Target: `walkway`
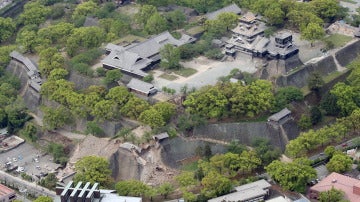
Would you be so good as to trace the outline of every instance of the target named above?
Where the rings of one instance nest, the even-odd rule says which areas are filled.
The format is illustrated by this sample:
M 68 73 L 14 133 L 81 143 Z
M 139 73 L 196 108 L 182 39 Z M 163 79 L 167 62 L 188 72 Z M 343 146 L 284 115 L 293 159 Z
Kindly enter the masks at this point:
M 48 189 L 37 185 L 37 184 L 26 181 L 17 177 L 11 175 L 5 172 L 0 170 L 0 181 L 4 183 L 9 185 L 9 184 L 18 189 L 23 189 L 23 188 L 27 189 L 27 193 L 28 193 L 34 194 L 38 196 L 42 195 L 41 196 L 45 195 L 54 198 L 56 195 L 56 193 Z

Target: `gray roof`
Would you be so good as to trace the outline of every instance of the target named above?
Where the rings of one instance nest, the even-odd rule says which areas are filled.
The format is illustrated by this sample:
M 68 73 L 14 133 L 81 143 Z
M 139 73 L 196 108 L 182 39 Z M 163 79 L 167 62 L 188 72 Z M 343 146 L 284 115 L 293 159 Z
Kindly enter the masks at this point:
M 285 108 L 281 110 L 281 111 L 274 114 L 267 119 L 273 121 L 278 121 L 285 117 L 286 116 L 292 113 L 291 112 L 289 109 Z
M 132 78 L 128 84 L 127 85 L 128 88 L 145 93 L 146 94 L 152 93 L 157 90 L 156 89 L 152 84 L 142 81 L 138 79 Z
M 22 63 L 25 67 L 27 72 L 27 74 L 30 79 L 29 85 L 38 92 L 40 92 L 42 81 L 37 67 L 33 64 L 29 58 L 23 56 L 23 55 L 16 51 L 12 51 L 10 54 L 10 57 L 17 60 Z
M 239 186 L 238 186 L 234 188 L 238 191 L 245 191 L 249 189 L 251 189 L 255 187 L 262 189 L 267 189 L 271 187 L 271 184 L 266 181 L 267 180 L 261 179 L 263 180 L 259 180 L 254 182 Z
M 278 197 L 267 200 L 265 201 L 268 202 L 288 202 L 288 200 L 287 200 L 282 196 L 278 196 Z
M 265 23 L 258 21 L 259 22 L 249 25 L 245 23 L 240 22 L 233 30 L 232 28 L 232 32 L 238 35 L 240 35 L 246 37 L 253 37 L 253 36 L 262 34 L 266 29 L 267 28 L 265 24 Z
M 233 13 L 238 15 L 241 14 L 241 10 L 236 4 L 233 4 L 229 5 L 225 7 L 220 9 L 213 12 L 207 13 L 206 15 L 207 19 L 212 20 L 213 20 L 217 19 L 218 15 L 222 13 L 226 13 L 228 12 Z
M 119 146 L 121 148 L 127 149 L 125 150 L 132 151 L 134 148 L 137 152 L 141 153 L 141 150 L 143 150 L 139 147 L 131 143 L 127 142 L 124 143 Z
M 168 138 L 169 136 L 167 132 L 163 132 L 165 133 L 161 133 L 157 135 L 155 135 L 154 134 L 153 139 L 158 140 L 160 140 Z
M 235 187 L 236 192 L 235 192 L 222 196 L 208 200 L 208 202 L 212 202 L 237 201 L 245 201 L 262 196 L 266 195 L 268 193 L 267 189 L 271 187 L 271 183 L 270 185 L 266 180 L 263 179 L 258 181 L 247 184 L 241 186 Z
M 8 133 L 8 132 L 7 128 L 1 128 L 0 131 L 0 135 L 7 135 Z
M 194 40 L 191 36 L 183 35 L 180 39 L 176 39 L 167 31 L 158 35 L 143 42 L 130 45 L 126 47 L 115 45 L 110 43 L 104 48 L 111 53 L 103 59 L 102 63 L 111 67 L 120 69 L 127 72 L 142 76 L 143 77 L 147 75 L 143 70 L 153 62 L 157 61 L 161 58 L 158 55 L 162 47 L 167 44 L 171 44 L 175 46 L 180 46 L 184 44 L 192 42 Z
M 160 49 L 167 44 L 171 44 L 176 46 L 180 46 L 185 44 L 189 42 L 192 38 L 192 37 L 184 35 L 179 39 L 176 39 L 167 31 L 164 32 L 154 37 L 140 43 L 132 45 L 133 46 L 126 47 L 126 50 L 132 52 L 136 53 L 140 56 L 144 58 L 146 58 L 154 55 L 159 53 Z
M 16 51 L 12 51 L 10 54 L 10 58 L 11 57 L 21 62 L 25 65 L 28 70 L 29 71 L 34 72 L 38 72 L 38 70 L 36 66 L 29 60 L 29 58 L 23 56 L 23 55 Z

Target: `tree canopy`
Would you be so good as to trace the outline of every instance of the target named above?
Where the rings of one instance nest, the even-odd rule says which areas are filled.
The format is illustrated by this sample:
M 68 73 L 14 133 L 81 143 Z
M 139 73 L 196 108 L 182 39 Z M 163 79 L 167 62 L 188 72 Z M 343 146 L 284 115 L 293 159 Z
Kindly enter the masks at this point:
M 99 183 L 101 187 L 107 187 L 111 186 L 112 182 L 112 180 L 110 176 L 111 172 L 110 168 L 108 167 L 110 166 L 108 160 L 102 157 L 92 156 L 86 156 L 76 162 L 75 167 L 76 172 L 77 172 L 74 177 L 74 181 L 77 182 L 81 181 L 85 182 L 89 182 L 93 184 L 97 182 L 98 183 Z

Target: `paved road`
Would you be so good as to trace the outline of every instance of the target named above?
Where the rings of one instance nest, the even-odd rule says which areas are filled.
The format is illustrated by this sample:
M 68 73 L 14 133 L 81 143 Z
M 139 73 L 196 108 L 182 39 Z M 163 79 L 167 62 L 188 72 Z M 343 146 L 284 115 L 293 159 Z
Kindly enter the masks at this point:
M 27 189 L 27 193 L 29 193 L 37 195 L 37 196 L 42 195 L 46 195 L 51 197 L 55 197 L 56 196 L 55 192 L 52 191 L 37 185 L 37 184 L 26 181 L 17 177 L 11 175 L 5 172 L 0 170 L 0 178 L 1 182 L 4 182 L 4 184 L 9 184 L 19 189 L 23 189 L 23 188 Z

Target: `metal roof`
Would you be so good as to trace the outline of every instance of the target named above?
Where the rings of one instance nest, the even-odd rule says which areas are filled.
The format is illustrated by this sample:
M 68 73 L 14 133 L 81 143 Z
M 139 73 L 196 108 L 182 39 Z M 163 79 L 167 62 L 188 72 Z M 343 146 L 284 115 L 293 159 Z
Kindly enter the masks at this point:
M 271 187 L 271 183 L 270 185 L 266 180 L 263 179 L 258 181 L 247 184 L 241 186 L 235 187 L 236 192 L 235 192 L 222 196 L 208 200 L 208 202 L 214 202 L 233 201 L 245 201 L 262 196 L 266 195 L 267 193 L 267 189 Z
M 283 109 L 279 112 L 274 114 L 267 119 L 273 121 L 278 121 L 285 117 L 286 116 L 292 113 L 291 112 L 291 111 L 286 108 Z
M 159 133 L 161 134 L 155 135 L 154 134 L 153 139 L 157 140 L 161 140 L 169 137 L 168 133 L 166 132 L 162 133 Z
M 219 15 L 222 13 L 226 13 L 228 12 L 233 13 L 239 15 L 241 13 L 241 9 L 235 4 L 230 4 L 232 5 L 229 5 L 225 7 L 220 9 L 213 12 L 208 13 L 204 16 L 208 17 L 206 18 L 210 20 L 215 20 L 218 16 Z

